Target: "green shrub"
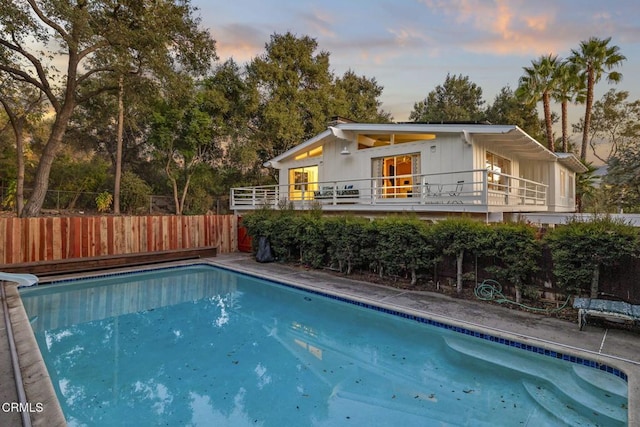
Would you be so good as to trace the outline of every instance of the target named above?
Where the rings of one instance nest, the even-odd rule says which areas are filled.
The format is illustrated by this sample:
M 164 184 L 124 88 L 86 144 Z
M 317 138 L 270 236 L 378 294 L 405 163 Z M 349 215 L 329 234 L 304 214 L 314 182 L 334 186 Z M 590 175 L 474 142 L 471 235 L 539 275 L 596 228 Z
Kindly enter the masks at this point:
M 431 234 L 434 246 L 445 255 L 456 256 L 457 284 L 456 289 L 458 294 L 461 294 L 463 289 L 463 263 L 465 253 L 473 253 L 477 255 L 483 254 L 491 244 L 490 233 L 490 229 L 484 224 L 468 218 L 453 218 L 435 223 Z
M 326 220 L 325 227 L 325 232 L 327 243 L 327 249 L 330 265 L 335 266 L 342 272 L 350 274 L 356 269 L 363 267 L 367 261 L 367 248 L 371 246 L 370 224 L 369 220 L 363 218 L 342 216 L 343 217 L 333 217 Z
M 123 212 L 128 213 L 141 213 L 148 210 L 149 198 L 151 194 L 151 189 L 148 184 L 134 173 L 127 171 L 122 174 L 120 192 L 120 205 Z
M 532 276 L 538 271 L 541 254 L 541 247 L 536 237 L 536 230 L 531 226 L 521 223 L 501 223 L 493 226 L 490 244 L 484 254 L 494 257 L 496 261 L 494 265 L 487 267 L 487 271 L 493 273 L 498 280 L 506 280 L 514 286 L 516 291 L 516 302 L 521 303 L 523 293 L 530 295 Z
M 103 191 L 97 195 L 95 199 L 97 210 L 102 213 L 110 210 L 113 199 L 113 195 L 107 191 Z
M 379 272 L 382 277 L 383 274 L 398 275 L 409 274 L 411 278 L 411 286 L 416 284 L 418 271 L 426 269 L 434 264 L 436 258 L 435 249 L 432 244 L 430 235 L 431 229 L 422 222 L 416 219 L 392 217 L 376 222 L 377 245 L 374 247 L 379 266 Z
M 299 230 L 300 250 L 300 261 L 304 264 L 314 268 L 320 268 L 328 263 L 327 244 L 325 232 L 325 221 L 316 215 L 304 215 L 302 219 Z
M 589 222 L 581 222 L 575 219 L 571 220 L 565 225 L 559 226 L 548 233 L 546 241 L 551 251 L 553 262 L 553 272 L 557 280 L 557 285 L 569 293 L 578 293 L 585 290 L 589 290 L 590 296 L 594 298 L 598 297 L 600 270 L 602 266 L 614 266 L 623 258 L 627 256 L 638 256 L 638 230 L 632 226 L 606 216 L 597 218 Z

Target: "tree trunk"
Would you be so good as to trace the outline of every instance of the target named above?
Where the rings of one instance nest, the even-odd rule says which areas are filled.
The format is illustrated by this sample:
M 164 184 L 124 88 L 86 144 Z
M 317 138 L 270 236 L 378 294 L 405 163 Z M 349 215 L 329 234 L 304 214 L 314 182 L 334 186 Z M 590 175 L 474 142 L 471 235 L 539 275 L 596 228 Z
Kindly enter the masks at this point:
M 187 177 L 185 184 L 183 188 L 182 195 L 180 201 L 180 215 L 182 214 L 184 210 L 184 206 L 186 198 L 190 184 L 190 180 L 192 176 L 192 174 L 188 174 Z
M 547 141 L 547 147 L 550 151 L 554 152 L 554 144 L 552 124 L 552 117 L 550 105 L 550 95 L 548 91 L 545 91 L 542 96 L 545 122 Z
M 581 147 L 580 157 L 582 161 L 586 161 L 586 156 L 587 152 L 589 131 L 591 120 L 591 115 L 594 95 L 593 93 L 595 82 L 594 71 L 590 68 L 587 74 L 587 88 L 586 101 L 584 121 L 583 126 L 584 126 L 583 131 Z
M 51 168 L 60 146 L 73 110 L 73 104 L 67 103 L 64 107 L 57 115 L 49 138 L 45 146 L 36 171 L 34 183 L 34 189 L 22 212 L 22 217 L 36 217 L 39 215 L 47 193 Z
M 175 209 L 175 214 L 177 215 L 181 215 L 182 213 L 180 208 L 180 204 L 178 194 L 178 190 L 177 181 L 175 178 L 171 177 L 170 179 L 172 183 L 173 190 L 173 194 Z
M 515 291 L 516 303 L 521 303 L 522 299 L 522 289 L 520 284 L 516 284 L 515 287 Z
M 24 151 L 23 128 L 22 120 L 16 123 L 14 130 L 16 140 L 17 166 L 16 196 L 15 194 L 16 202 L 16 215 L 20 217 L 24 208 L 24 178 L 25 174 Z
M 562 135 L 562 150 L 565 154 L 569 152 L 568 143 L 568 100 L 563 100 L 561 105 Z
M 415 286 L 417 282 L 417 275 L 416 270 L 415 268 L 411 268 L 411 281 L 410 285 L 413 286 Z
M 122 160 L 123 138 L 124 107 L 123 97 L 124 93 L 123 76 L 120 76 L 119 81 L 118 104 L 118 115 L 117 134 L 116 138 L 117 142 L 116 153 L 116 159 L 114 183 L 114 189 L 113 206 L 114 214 L 119 215 L 120 213 L 120 190 L 121 180 Z
M 56 115 L 48 140 L 43 150 L 35 175 L 33 193 L 26 204 L 22 213 L 22 217 L 35 217 L 39 215 L 47 193 L 51 168 L 59 149 L 76 105 L 77 68 L 80 58 L 75 50 L 69 50 L 67 73 L 64 98 L 63 102 L 59 104 L 55 107 Z
M 464 251 L 462 250 L 458 252 L 456 264 L 457 270 L 457 286 L 456 290 L 458 295 L 462 295 L 463 285 L 463 265 Z
M 599 289 L 599 281 L 600 269 L 600 265 L 598 264 L 594 269 L 592 277 L 590 293 L 590 297 L 594 299 L 598 297 Z

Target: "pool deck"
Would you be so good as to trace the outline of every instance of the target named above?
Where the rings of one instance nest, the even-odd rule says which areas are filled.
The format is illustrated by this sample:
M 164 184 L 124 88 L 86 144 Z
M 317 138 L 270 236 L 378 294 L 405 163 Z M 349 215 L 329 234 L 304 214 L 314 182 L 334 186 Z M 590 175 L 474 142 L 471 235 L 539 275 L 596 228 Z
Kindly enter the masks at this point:
M 640 426 L 640 333 L 621 329 L 606 329 L 597 326 L 587 325 L 582 332 L 578 330 L 577 322 L 572 322 L 506 308 L 495 304 L 453 298 L 437 293 L 400 289 L 358 281 L 321 270 L 311 270 L 275 263 L 262 264 L 256 262 L 249 254 L 233 253 L 197 261 L 203 261 L 229 269 L 320 292 L 365 302 L 369 304 L 417 315 L 472 330 L 484 331 L 493 335 L 596 361 L 621 370 L 628 375 L 629 417 L 629 426 Z M 5 286 L 18 352 L 21 356 L 21 368 L 27 388 L 27 397 L 30 402 L 43 402 L 45 411 L 31 413 L 33 425 L 64 425 L 59 406 L 51 400 L 52 386 L 38 350 L 32 347 L 36 345 L 14 285 Z M 2 308 L 0 303 L 0 403 L 16 401 L 16 389 L 9 356 L 9 350 Z M 19 413 L 0 411 L 0 425 L 20 425 Z M 182 265 L 194 263 L 182 261 L 163 265 Z M 41 282 L 45 284 L 49 278 L 41 277 Z

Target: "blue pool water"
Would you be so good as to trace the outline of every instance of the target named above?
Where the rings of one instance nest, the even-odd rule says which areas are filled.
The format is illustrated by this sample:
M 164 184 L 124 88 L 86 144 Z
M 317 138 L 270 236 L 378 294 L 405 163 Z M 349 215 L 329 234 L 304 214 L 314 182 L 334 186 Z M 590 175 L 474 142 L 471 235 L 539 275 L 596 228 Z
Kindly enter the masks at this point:
M 170 426 L 504 426 L 627 425 L 627 383 L 620 377 L 589 366 L 539 354 L 367 308 L 206 265 L 81 280 L 22 291 L 22 298 L 69 426 L 165 425 Z

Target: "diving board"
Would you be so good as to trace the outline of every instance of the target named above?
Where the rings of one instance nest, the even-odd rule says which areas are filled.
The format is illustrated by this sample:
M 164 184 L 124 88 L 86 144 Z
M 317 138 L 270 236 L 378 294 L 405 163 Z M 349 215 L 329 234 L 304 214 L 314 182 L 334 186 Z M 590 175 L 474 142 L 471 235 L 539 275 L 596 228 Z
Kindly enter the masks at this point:
M 0 272 L 0 280 L 10 281 L 18 283 L 19 287 L 25 287 L 32 286 L 38 283 L 39 280 L 38 277 L 32 274 L 22 273 L 23 274 L 12 273 Z

